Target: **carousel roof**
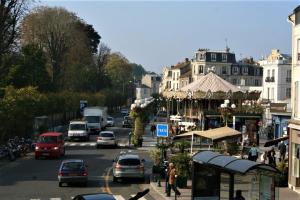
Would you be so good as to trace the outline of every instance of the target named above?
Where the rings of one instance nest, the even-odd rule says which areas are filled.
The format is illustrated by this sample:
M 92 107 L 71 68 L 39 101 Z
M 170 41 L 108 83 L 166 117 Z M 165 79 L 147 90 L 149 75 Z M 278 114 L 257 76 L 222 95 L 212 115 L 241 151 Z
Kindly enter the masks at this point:
M 224 92 L 226 93 L 230 91 L 233 92 L 241 92 L 241 90 L 235 86 L 223 79 L 214 73 L 212 72 L 209 73 L 201 77 L 197 80 L 186 86 L 181 88 L 181 91 L 187 92 L 188 91 L 196 92 L 197 91 L 208 92 L 209 90 L 212 92 Z

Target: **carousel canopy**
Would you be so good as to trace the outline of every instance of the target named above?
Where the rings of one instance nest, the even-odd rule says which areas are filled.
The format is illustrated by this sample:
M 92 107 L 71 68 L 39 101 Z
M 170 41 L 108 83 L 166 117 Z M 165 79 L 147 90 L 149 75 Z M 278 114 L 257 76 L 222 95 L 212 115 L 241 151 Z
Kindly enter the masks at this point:
M 235 86 L 223 79 L 214 73 L 212 72 L 211 72 L 207 74 L 201 77 L 201 78 L 182 88 L 181 87 L 181 91 L 187 92 L 188 91 L 194 92 L 198 91 L 207 92 L 210 90 L 212 92 L 224 92 L 226 93 L 230 91 L 233 92 L 241 92 L 241 90 Z

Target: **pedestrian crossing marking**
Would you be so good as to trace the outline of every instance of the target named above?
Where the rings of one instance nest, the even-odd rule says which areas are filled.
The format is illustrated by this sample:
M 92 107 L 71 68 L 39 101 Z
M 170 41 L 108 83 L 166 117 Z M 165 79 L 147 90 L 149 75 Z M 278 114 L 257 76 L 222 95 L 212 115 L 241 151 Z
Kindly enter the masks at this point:
M 147 200 L 143 197 L 142 197 L 140 198 L 138 199 L 140 200 Z M 135 195 L 131 195 L 131 197 L 137 196 Z
M 113 195 L 116 200 L 125 200 L 125 198 L 123 196 L 119 195 Z
M 55 200 L 61 200 L 66 198 L 55 197 L 51 197 L 53 198 L 31 198 L 28 200 L 40 200 L 44 199 Z M 113 195 L 113 197 L 117 200 L 127 200 L 121 195 Z M 138 200 L 147 200 L 146 198 L 142 197 Z M 133 197 L 136 196 L 134 195 L 136 194 L 133 194 L 129 196 Z M 71 199 L 71 200 L 75 197 L 73 196 L 69 198 Z

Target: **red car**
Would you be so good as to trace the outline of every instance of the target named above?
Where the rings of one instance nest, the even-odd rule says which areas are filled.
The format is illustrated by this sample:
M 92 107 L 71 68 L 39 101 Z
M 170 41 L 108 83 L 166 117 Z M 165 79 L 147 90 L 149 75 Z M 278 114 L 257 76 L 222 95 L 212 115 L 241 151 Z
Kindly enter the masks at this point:
M 65 148 L 64 144 L 63 135 L 62 133 L 52 132 L 48 132 L 40 135 L 36 144 L 35 151 L 35 159 L 39 159 L 39 157 L 56 157 L 58 158 L 65 155 Z

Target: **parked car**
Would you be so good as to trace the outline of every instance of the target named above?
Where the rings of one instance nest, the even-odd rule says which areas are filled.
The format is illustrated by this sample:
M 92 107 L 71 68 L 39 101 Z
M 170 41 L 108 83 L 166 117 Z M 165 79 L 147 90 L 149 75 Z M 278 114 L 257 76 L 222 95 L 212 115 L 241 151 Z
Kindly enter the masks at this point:
M 56 157 L 58 158 L 65 155 L 65 149 L 63 135 L 62 133 L 52 132 L 49 132 L 39 135 L 35 148 L 35 159 L 39 159 L 41 156 L 46 157 Z
M 101 131 L 99 134 L 98 138 L 97 136 L 97 142 L 96 140 L 97 146 L 96 144 L 97 148 L 100 148 L 102 146 L 115 146 L 113 147 L 117 146 L 117 144 L 115 136 L 113 131 Z
M 61 164 L 58 173 L 58 177 L 59 187 L 61 187 L 63 183 L 68 183 L 66 184 L 73 183 L 80 183 L 86 186 L 88 181 L 88 175 L 87 166 L 83 160 L 75 159 L 71 159 L 67 160 L 63 160 Z
M 135 154 L 129 153 L 122 153 L 114 160 L 113 169 L 113 181 L 117 182 L 117 179 L 122 178 L 138 178 L 144 180 L 144 159 L 141 160 L 139 156 Z
M 107 117 L 107 126 L 109 126 L 113 127 L 114 125 L 114 118 L 112 117 Z
M 122 127 L 131 128 L 132 128 L 132 120 L 129 116 L 125 116 L 122 123 Z
M 127 116 L 129 114 L 129 110 L 127 108 L 123 108 L 121 109 L 121 113 L 123 116 Z

